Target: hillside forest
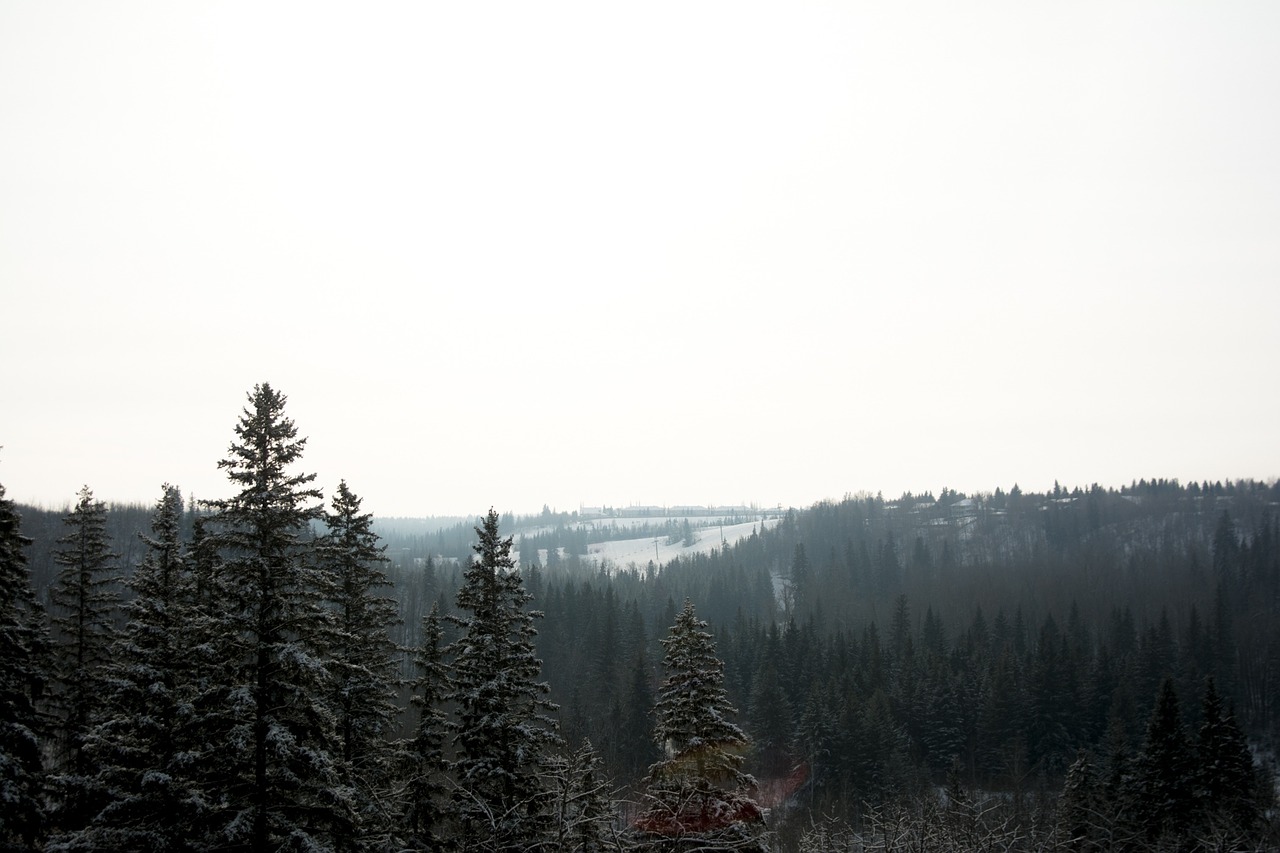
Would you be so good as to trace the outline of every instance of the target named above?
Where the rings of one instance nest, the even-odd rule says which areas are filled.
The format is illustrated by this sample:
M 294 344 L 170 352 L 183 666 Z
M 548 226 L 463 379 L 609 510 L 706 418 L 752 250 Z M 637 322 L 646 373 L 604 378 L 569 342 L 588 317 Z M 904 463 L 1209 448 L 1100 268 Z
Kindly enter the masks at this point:
M 1280 483 L 1154 481 L 961 494 L 850 495 L 804 508 L 644 511 L 609 510 L 438 519 L 379 519 L 345 480 L 324 491 L 306 471 L 305 444 L 278 391 L 263 383 L 249 393 L 225 454 L 226 497 L 196 500 L 163 483 L 152 506 L 103 503 L 87 485 L 65 509 L 19 505 L 0 494 L 0 850 L 472 851 L 1265 850 L 1279 846 L 1274 762 L 1280 723 Z M 652 539 L 655 558 L 620 564 L 598 556 L 602 541 Z M 684 547 L 727 526 L 751 523 L 751 533 L 704 548 Z M 659 544 L 683 550 L 661 561 Z

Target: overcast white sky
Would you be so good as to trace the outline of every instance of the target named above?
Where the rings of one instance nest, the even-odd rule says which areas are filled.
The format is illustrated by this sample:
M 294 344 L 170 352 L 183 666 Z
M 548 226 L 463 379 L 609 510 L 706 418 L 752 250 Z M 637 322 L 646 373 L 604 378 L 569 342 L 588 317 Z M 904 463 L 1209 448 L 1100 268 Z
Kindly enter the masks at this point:
M 263 380 L 284 391 L 326 495 L 343 477 L 376 515 L 461 514 L 639 503 L 809 503 L 855 491 L 1028 489 L 1163 477 L 1193 480 L 1280 476 L 1280 2 L 597 3 L 116 3 L 0 0 L 0 479 L 11 498 L 61 507 L 87 482 L 102 499 L 155 501 L 165 480 L 203 498 L 231 491 L 218 469 L 249 389 Z

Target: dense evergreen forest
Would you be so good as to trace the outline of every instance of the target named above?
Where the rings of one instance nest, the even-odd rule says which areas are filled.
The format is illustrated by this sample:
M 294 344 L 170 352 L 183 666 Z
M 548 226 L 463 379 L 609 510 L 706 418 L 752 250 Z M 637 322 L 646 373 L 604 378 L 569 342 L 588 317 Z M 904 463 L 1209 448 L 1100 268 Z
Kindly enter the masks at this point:
M 659 565 L 606 565 L 588 557 L 589 544 L 630 535 L 690 541 L 691 523 L 658 518 L 625 529 L 563 513 L 425 521 L 375 519 L 344 481 L 326 497 L 305 472 L 304 441 L 284 412 L 284 396 L 264 385 L 253 389 L 224 460 L 232 497 L 193 505 L 167 484 L 153 507 L 104 505 L 87 487 L 65 512 L 16 505 L 0 496 L 0 617 L 3 621 L 0 850 L 99 850 L 1263 850 L 1277 847 L 1273 759 L 1280 726 L 1280 483 L 1153 481 L 1030 492 L 848 497 L 765 519 L 749 537 Z

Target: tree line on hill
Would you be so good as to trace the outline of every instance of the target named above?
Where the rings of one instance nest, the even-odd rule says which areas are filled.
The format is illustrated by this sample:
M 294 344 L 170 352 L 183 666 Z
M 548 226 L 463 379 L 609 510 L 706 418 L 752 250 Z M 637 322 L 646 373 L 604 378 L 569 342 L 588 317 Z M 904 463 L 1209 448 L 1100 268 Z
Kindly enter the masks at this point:
M 4 796 L 0 849 L 233 849 L 860 850 L 875 844 L 922 849 L 1267 849 L 1275 844 L 1272 754 L 1280 718 L 1280 484 L 1158 481 L 1031 494 L 852 496 L 797 512 L 737 543 L 658 566 L 600 566 L 583 558 L 587 542 L 565 538 L 563 560 L 541 559 L 537 532 L 516 544 L 498 531 L 513 520 L 491 513 L 472 529 L 470 559 L 439 559 L 442 534 L 374 532 L 374 521 L 344 482 L 325 508 L 310 476 L 295 473 L 305 443 L 283 411 L 284 396 L 257 386 L 222 463 L 236 496 L 190 506 L 168 485 L 154 508 L 105 507 L 86 489 L 66 515 L 15 506 L 0 495 Z

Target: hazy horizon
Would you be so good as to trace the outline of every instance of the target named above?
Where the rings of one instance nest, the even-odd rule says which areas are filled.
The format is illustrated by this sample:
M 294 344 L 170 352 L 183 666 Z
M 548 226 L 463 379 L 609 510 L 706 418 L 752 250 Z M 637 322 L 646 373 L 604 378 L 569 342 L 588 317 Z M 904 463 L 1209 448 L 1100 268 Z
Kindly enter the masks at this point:
M 649 510 L 657 507 L 679 517 L 679 509 L 694 508 L 713 510 L 723 508 L 745 508 L 763 513 L 789 509 L 803 510 L 824 502 L 839 502 L 847 499 L 879 496 L 891 504 L 906 494 L 921 496 L 929 494 L 938 500 L 944 488 L 968 497 L 993 495 L 997 489 L 1007 493 L 1015 486 L 1023 493 L 1052 494 L 1055 484 L 1066 491 L 1087 490 L 1095 484 L 1105 489 L 1123 489 L 1140 481 L 1177 480 L 1183 487 L 1194 483 L 1226 484 L 1248 481 L 1275 484 L 1280 478 L 1272 476 L 1213 477 L 1186 479 L 1158 476 L 1134 477 L 1123 482 L 1067 482 L 1058 479 L 1039 486 L 1020 481 L 966 489 L 950 485 L 893 490 L 875 489 L 850 490 L 838 495 L 826 495 L 803 501 L 727 501 L 705 502 L 659 500 L 655 501 L 601 502 L 583 502 L 570 506 L 557 506 L 545 502 L 535 507 L 504 507 L 496 504 L 468 511 L 454 510 L 428 513 L 401 513 L 380 511 L 365 501 L 362 509 L 381 519 L 427 520 L 432 519 L 464 520 L 481 517 L 491 508 L 504 515 L 531 518 L 541 514 L 545 508 L 555 513 L 579 513 L 583 511 L 607 510 L 620 517 L 625 517 L 628 510 Z M 79 488 L 60 502 L 24 499 L 9 492 L 6 497 L 21 504 L 51 511 L 69 510 L 75 505 Z M 152 506 L 160 496 L 158 487 L 157 495 L 121 498 L 94 490 L 94 498 L 114 505 Z M 226 496 L 230 490 L 208 495 L 183 490 L 184 501 L 217 499 Z M 326 504 L 331 499 L 334 490 L 321 486 Z M 309 473 L 304 463 L 298 469 Z

